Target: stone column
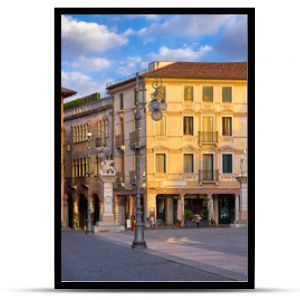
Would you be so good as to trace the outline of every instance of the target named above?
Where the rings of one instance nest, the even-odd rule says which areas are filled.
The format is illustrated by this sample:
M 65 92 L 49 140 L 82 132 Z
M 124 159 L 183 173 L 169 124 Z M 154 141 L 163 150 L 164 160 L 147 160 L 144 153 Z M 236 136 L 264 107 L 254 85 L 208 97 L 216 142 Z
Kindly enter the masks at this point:
M 180 198 L 179 200 L 181 201 L 182 215 L 182 223 L 181 221 L 182 226 L 185 226 L 185 219 L 184 215 L 185 211 L 184 202 L 184 195 L 182 194 L 180 194 Z
M 207 194 L 208 200 L 207 206 L 208 212 L 208 219 L 210 227 L 212 225 L 211 222 L 212 219 L 215 220 L 214 202 L 213 198 L 211 194 L 209 194 L 208 196 Z
M 114 198 L 114 206 L 115 218 L 115 222 L 119 223 L 119 203 L 118 198 L 116 195 Z
M 240 199 L 239 195 L 235 195 L 235 224 L 239 224 L 240 218 Z
M 110 223 L 114 222 L 113 205 L 113 183 L 115 179 L 115 175 L 103 175 L 102 174 L 101 179 L 103 183 L 103 196 L 104 202 L 103 219 L 103 223 Z
M 165 206 L 166 221 L 166 225 L 171 225 L 175 224 L 173 222 L 173 201 L 174 201 L 172 197 L 167 197 L 165 201 L 166 201 Z
M 240 221 L 243 223 L 247 223 L 248 221 L 248 210 L 247 212 L 248 204 L 247 206 L 248 200 L 247 185 L 247 181 L 242 181 L 241 184 L 241 189 L 240 187 L 241 193 L 240 210 L 241 214 L 240 217 Z

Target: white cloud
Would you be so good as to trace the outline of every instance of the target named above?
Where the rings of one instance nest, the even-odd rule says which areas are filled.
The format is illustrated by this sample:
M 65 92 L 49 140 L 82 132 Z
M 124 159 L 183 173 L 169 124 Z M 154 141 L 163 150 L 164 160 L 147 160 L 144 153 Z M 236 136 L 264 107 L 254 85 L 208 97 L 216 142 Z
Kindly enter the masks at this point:
M 89 76 L 79 72 L 70 72 L 62 71 L 61 76 L 62 82 L 62 86 L 77 91 L 77 93 L 75 96 L 68 98 L 68 101 L 70 101 L 96 92 L 100 92 L 103 97 L 106 93 L 106 82 L 110 81 L 112 79 L 99 80 L 99 82 L 94 80 L 94 79 Z
M 160 15 L 150 14 L 143 14 L 139 15 L 126 15 L 126 18 L 129 19 L 144 18 L 147 20 L 152 21 L 156 21 L 160 19 L 161 17 Z
M 85 52 L 102 52 L 115 47 L 126 45 L 129 42 L 126 36 L 122 34 L 118 34 L 108 29 L 107 26 L 98 24 L 93 22 L 78 21 L 71 17 L 62 15 L 62 46 L 64 51 L 75 54 L 79 54 Z
M 194 50 L 190 47 L 179 48 L 175 49 L 171 49 L 167 47 L 164 47 L 164 46 L 160 48 L 158 53 L 151 53 L 150 52 L 149 57 L 154 60 L 171 61 L 197 61 L 199 60 L 209 52 L 212 50 L 212 47 L 211 47 L 207 45 L 201 47 L 197 50 Z
M 145 43 L 153 41 L 153 36 L 177 36 L 192 37 L 196 37 L 215 34 L 233 18 L 235 17 L 231 15 L 174 15 L 169 17 L 167 16 L 163 20 L 163 22 L 153 22 L 150 26 L 142 28 L 137 34 L 143 38 Z
M 118 73 L 122 75 L 123 76 L 127 76 L 135 73 L 135 72 L 144 70 L 145 68 L 148 64 L 149 63 L 145 61 L 139 56 L 129 56 L 131 57 L 127 57 L 126 61 L 123 61 L 121 62 L 122 66 L 118 69 Z
M 90 71 L 100 71 L 107 70 L 111 65 L 110 61 L 104 58 L 95 57 L 91 58 L 81 55 L 74 61 L 70 64 L 73 68 L 80 68 L 81 70 Z

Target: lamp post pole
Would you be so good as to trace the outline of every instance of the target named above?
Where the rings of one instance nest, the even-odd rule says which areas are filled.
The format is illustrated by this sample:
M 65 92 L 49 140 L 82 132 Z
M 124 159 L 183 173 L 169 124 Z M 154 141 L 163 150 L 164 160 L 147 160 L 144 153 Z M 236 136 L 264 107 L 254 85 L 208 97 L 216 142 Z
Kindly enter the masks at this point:
M 141 182 L 140 177 L 140 150 L 143 146 L 140 146 L 140 130 L 141 125 L 140 123 L 141 117 L 139 105 L 139 89 L 140 91 L 139 82 L 139 74 L 137 71 L 136 76 L 136 104 L 135 125 L 136 143 L 134 149 L 135 149 L 136 171 L 136 203 L 135 208 L 136 206 L 135 212 L 136 216 L 135 233 L 134 240 L 132 244 L 132 248 L 136 248 L 143 249 L 147 247 L 144 238 L 144 224 L 142 218 L 142 210 L 140 190 L 140 186 Z
M 93 233 L 91 221 L 91 215 L 90 198 L 90 178 L 91 174 L 90 169 L 90 141 L 92 134 L 93 133 L 89 132 L 87 133 L 88 139 L 88 191 L 87 208 L 87 228 L 86 232 L 87 234 L 91 234 Z

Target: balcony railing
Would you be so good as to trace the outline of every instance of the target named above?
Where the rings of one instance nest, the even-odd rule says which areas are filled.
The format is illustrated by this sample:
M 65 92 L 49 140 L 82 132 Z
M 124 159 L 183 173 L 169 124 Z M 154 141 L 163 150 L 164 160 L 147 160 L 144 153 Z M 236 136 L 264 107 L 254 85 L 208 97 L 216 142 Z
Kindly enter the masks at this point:
M 106 138 L 102 138 L 98 137 L 96 139 L 96 147 L 106 147 L 107 142 L 106 144 Z
M 130 132 L 130 145 L 135 145 L 136 143 L 136 132 L 134 131 L 132 132 Z
M 124 136 L 122 135 L 116 135 L 115 138 L 115 144 L 117 148 L 122 148 L 120 147 L 124 146 Z
M 212 170 L 200 169 L 199 172 L 199 180 L 200 184 L 205 183 L 215 183 L 217 184 L 219 180 L 219 170 Z
M 217 131 L 213 131 L 209 132 L 199 131 L 199 143 L 206 144 L 213 144 L 218 143 L 218 133 Z
M 135 183 L 136 185 L 136 175 L 135 171 L 130 171 L 129 174 L 130 180 L 130 184 L 134 185 Z

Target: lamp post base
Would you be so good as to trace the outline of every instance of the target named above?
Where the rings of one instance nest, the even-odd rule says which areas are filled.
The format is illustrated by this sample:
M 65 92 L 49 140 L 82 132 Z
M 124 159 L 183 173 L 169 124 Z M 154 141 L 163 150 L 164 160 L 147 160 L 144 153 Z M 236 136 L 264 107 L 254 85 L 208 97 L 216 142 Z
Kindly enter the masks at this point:
M 146 243 L 144 242 L 135 242 L 135 240 L 132 244 L 132 248 L 135 249 L 143 249 L 147 248 Z

